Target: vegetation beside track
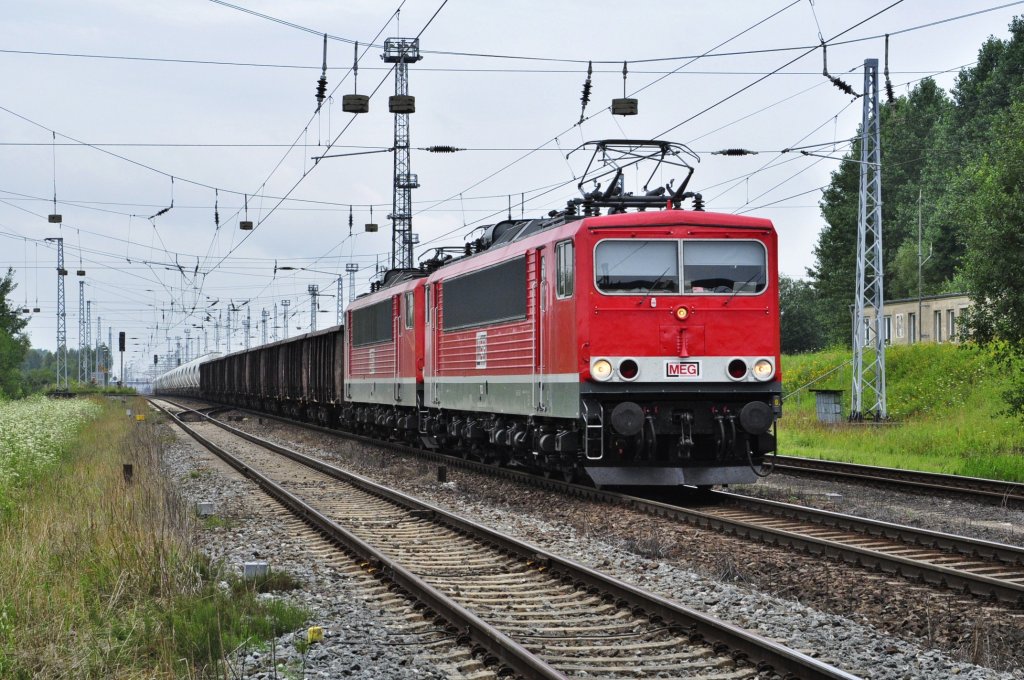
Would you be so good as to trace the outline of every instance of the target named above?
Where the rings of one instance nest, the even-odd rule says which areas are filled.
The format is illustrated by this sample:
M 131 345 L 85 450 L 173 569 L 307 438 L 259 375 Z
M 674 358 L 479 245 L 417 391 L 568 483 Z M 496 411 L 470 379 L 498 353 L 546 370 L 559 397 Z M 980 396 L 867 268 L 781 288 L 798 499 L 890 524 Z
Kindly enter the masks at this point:
M 780 453 L 858 463 L 1024 482 L 1024 432 L 1020 417 L 1009 415 L 1003 395 L 1011 380 L 1004 366 L 996 362 L 994 349 L 980 346 L 924 343 L 910 346 L 891 346 L 886 351 L 887 404 L 891 423 L 882 424 L 849 424 L 827 425 L 817 422 L 813 389 L 843 389 L 843 415 L 849 415 L 852 378 L 849 349 L 835 349 L 783 357 L 784 394 L 788 394 L 841 366 L 825 378 L 785 399 L 783 420 L 779 424 Z
M 125 407 L 145 413 L 143 400 L 37 400 L 0 404 L 0 450 L 5 451 L 13 433 L 32 432 L 31 442 L 19 444 L 14 461 L 18 477 L 7 476 L 6 505 L 0 518 L 0 678 L 66 677 L 227 677 L 220 661 L 236 647 L 253 646 L 304 624 L 305 612 L 275 599 L 258 599 L 257 592 L 289 586 L 278 577 L 262 583 L 244 582 L 209 562 L 192 547 L 191 538 L 198 522 L 158 470 L 162 443 L 151 421 L 138 422 L 126 416 Z M 134 467 L 131 482 L 126 483 L 122 466 L 129 462 Z M 67 414 L 78 409 L 83 413 L 76 419 Z

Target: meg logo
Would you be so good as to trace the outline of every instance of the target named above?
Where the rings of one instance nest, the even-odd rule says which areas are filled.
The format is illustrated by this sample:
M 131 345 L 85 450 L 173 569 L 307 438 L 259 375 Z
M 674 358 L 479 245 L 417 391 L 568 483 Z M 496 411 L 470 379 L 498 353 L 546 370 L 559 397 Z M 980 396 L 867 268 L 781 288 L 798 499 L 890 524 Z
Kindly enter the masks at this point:
M 700 378 L 700 362 L 692 361 L 670 361 L 665 363 L 665 374 L 667 378 L 692 379 Z

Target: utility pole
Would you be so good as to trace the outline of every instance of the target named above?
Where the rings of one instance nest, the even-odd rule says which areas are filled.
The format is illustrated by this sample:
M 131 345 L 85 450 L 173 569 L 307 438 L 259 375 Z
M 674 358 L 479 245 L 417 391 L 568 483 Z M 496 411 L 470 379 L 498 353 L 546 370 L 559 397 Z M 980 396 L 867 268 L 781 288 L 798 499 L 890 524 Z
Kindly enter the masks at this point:
M 346 263 L 345 270 L 349 277 L 348 298 L 350 304 L 355 298 L 355 275 L 359 268 L 357 264 L 353 262 Z
M 267 325 L 268 315 L 268 311 L 266 308 L 262 308 L 261 317 L 262 332 L 261 336 L 262 340 L 262 344 L 265 345 L 268 343 L 268 332 Z
M 390 217 L 393 223 L 391 268 L 413 268 L 412 215 L 411 190 L 419 187 L 417 175 L 411 173 L 409 126 L 409 115 L 415 111 L 415 98 L 408 95 L 408 64 L 417 62 L 422 59 L 419 49 L 419 39 L 389 38 L 385 40 L 382 58 L 385 63 L 395 64 L 395 95 L 389 99 L 389 110 L 395 115 L 394 134 L 393 208 Z
M 922 192 L 919 188 L 918 213 L 918 302 L 917 327 L 917 341 L 923 341 L 923 297 L 922 293 L 923 289 L 923 266 L 932 256 L 932 245 L 929 246 L 929 252 L 927 257 L 923 257 L 922 242 Z
M 282 301 L 283 312 L 282 313 L 282 318 L 283 338 L 288 340 L 289 334 L 289 330 L 288 326 L 289 318 L 289 307 L 292 302 L 288 299 Z
M 68 391 L 66 320 L 66 311 L 64 278 L 67 274 L 64 264 L 63 237 L 51 237 L 44 240 L 56 242 L 57 248 L 57 273 L 58 277 L 57 288 L 57 350 L 56 391 Z
M 317 331 L 318 288 L 318 284 L 309 284 L 307 290 L 311 297 L 311 316 L 309 332 L 311 333 Z
M 215 339 L 215 351 L 220 352 L 220 328 L 222 316 L 222 312 L 218 310 L 218 316 L 214 323 Z
M 229 305 L 227 317 L 226 334 L 226 353 L 231 354 L 232 326 L 232 317 L 234 310 L 235 312 L 233 303 Z
M 853 378 L 850 419 L 858 421 L 868 418 L 883 420 L 887 417 L 886 401 L 882 229 L 880 126 L 878 103 L 878 59 L 867 59 L 864 63 L 864 75 L 858 225 L 856 294 L 853 324 Z M 866 311 L 873 313 L 869 324 Z
M 277 304 L 275 301 L 273 308 L 273 312 L 272 337 L 275 342 L 278 340 L 278 311 Z
M 191 345 L 190 340 L 191 328 L 184 328 L 185 338 L 185 345 L 184 360 L 187 364 L 191 359 Z
M 104 381 L 105 381 L 105 385 L 109 384 L 109 374 L 111 370 L 112 358 L 112 326 L 108 326 L 108 341 L 107 348 L 109 360 L 107 364 Z

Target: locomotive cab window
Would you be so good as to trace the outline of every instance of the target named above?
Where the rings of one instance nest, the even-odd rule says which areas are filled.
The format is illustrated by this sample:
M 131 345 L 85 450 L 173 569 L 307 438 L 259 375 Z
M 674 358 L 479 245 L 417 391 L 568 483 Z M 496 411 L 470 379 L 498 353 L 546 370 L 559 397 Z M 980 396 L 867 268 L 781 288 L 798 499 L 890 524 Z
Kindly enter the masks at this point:
M 574 246 L 572 241 L 566 241 L 556 244 L 556 263 L 557 297 L 560 299 L 572 297 L 574 290 Z
M 678 242 L 674 240 L 630 240 L 605 240 L 596 245 L 594 255 L 594 269 L 596 286 L 602 293 L 623 294 L 679 294 L 679 251 Z
M 763 292 L 767 286 L 767 252 L 759 241 L 702 241 L 690 240 L 683 243 L 683 265 L 684 293 L 755 294 Z
M 414 322 L 414 293 L 410 291 L 405 293 L 404 297 L 405 307 L 405 328 L 409 329 L 413 328 Z

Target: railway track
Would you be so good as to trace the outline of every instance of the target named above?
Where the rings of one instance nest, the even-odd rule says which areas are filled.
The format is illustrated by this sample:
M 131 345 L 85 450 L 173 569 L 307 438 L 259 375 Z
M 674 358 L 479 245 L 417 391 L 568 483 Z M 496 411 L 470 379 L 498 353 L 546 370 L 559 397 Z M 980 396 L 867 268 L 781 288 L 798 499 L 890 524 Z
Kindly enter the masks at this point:
M 855 677 L 784 646 L 599 573 L 302 454 L 261 439 L 204 415 L 201 422 L 186 423 L 162 406 L 155 404 L 192 436 L 329 537 L 374 566 L 382 576 L 416 598 L 507 669 L 525 677 L 709 677 L 731 679 L 770 677 L 849 678 Z
M 1024 507 L 1024 484 L 979 478 L 916 471 L 798 457 L 777 456 L 776 471 L 789 474 L 863 483 L 905 490 L 914 490 L 932 494 L 964 496 L 984 502 L 1015 507 Z
M 576 485 L 393 443 L 389 443 L 300 422 L 249 412 L 259 416 L 441 462 L 593 500 L 628 506 L 646 513 L 676 519 L 698 526 L 835 559 L 870 569 L 907 577 L 912 580 L 1018 606 L 1024 606 L 1024 548 L 873 520 L 801 506 L 759 499 L 718 491 L 706 495 L 707 502 L 695 507 L 655 498 L 642 498 L 612 491 Z

